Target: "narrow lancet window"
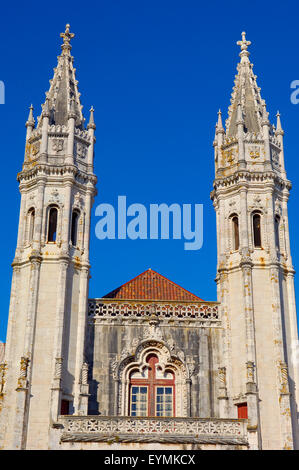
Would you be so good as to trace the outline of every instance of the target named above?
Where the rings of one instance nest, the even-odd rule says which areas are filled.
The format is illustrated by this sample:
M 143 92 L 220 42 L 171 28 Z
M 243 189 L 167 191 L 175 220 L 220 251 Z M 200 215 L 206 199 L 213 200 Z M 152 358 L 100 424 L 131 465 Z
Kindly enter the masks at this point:
M 49 212 L 48 227 L 48 242 L 56 242 L 57 230 L 58 211 L 56 207 L 51 207 Z
M 254 247 L 261 247 L 261 218 L 260 214 L 256 213 L 254 214 L 253 215 L 253 231 L 254 243 Z
M 276 215 L 275 218 L 275 241 L 277 250 L 281 249 L 280 248 L 280 239 L 279 235 L 280 225 L 280 219 L 279 215 Z
M 78 233 L 78 228 L 79 214 L 77 211 L 73 211 L 72 215 L 71 230 L 71 242 L 73 246 L 75 246 L 77 245 Z
M 29 243 L 31 243 L 33 239 L 34 232 L 35 216 L 35 212 L 34 208 L 31 208 L 28 213 L 28 239 Z
M 236 215 L 232 217 L 233 235 L 233 246 L 234 250 L 238 250 L 239 248 L 239 222 L 238 215 L 237 217 Z

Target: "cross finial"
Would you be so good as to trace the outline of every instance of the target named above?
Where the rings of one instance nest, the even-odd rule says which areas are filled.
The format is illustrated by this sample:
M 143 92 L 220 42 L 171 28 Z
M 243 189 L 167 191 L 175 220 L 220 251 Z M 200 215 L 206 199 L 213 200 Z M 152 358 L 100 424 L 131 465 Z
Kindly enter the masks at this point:
M 247 50 L 248 46 L 251 45 L 251 41 L 247 41 L 246 38 L 246 34 L 243 30 L 242 35 L 242 41 L 238 41 L 237 44 L 238 45 L 241 47 L 241 51 L 240 55 L 242 59 L 244 56 L 244 58 L 249 56 L 249 52 Z
M 75 35 L 75 34 L 70 32 L 70 25 L 66 23 L 65 32 L 60 34 L 60 38 L 61 36 L 63 39 L 63 44 L 61 45 L 62 51 L 68 53 L 71 49 L 70 41 Z

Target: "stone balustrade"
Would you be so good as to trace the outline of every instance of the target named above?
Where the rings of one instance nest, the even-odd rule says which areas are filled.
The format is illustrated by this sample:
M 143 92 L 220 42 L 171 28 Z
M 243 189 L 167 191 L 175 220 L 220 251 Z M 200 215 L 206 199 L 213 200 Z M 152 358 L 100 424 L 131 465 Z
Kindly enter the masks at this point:
M 247 421 L 235 419 L 199 418 L 169 418 L 147 417 L 131 417 L 79 416 L 60 416 L 58 426 L 62 428 L 61 435 L 61 442 L 132 442 L 197 443 L 234 445 L 247 446 Z
M 103 299 L 89 299 L 88 312 L 89 318 L 97 319 L 112 318 L 142 318 L 146 319 L 154 316 L 159 319 L 164 320 L 170 319 L 175 320 L 191 320 L 206 322 L 208 326 L 220 326 L 221 323 L 220 316 L 219 306 L 217 302 L 185 302 L 157 301 L 153 302 L 149 301 L 122 301 L 121 300 Z

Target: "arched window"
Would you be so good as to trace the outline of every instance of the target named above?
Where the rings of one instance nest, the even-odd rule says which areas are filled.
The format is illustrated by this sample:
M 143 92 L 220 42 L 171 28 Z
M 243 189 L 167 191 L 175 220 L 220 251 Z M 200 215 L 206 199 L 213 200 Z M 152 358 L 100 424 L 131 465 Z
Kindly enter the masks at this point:
M 72 214 L 71 229 L 71 242 L 73 246 L 76 246 L 77 244 L 78 234 L 78 230 L 79 212 L 75 210 L 74 210 Z
M 175 376 L 173 372 L 166 369 L 164 373 L 156 365 L 160 362 L 156 354 L 149 354 L 146 359 L 147 366 L 141 374 L 140 370 L 133 370 L 130 375 L 129 413 L 130 416 L 145 416 L 168 417 L 175 416 Z
M 279 235 L 280 225 L 280 217 L 281 216 L 277 215 L 275 217 L 275 241 L 276 247 L 279 251 L 280 247 L 280 239 Z
M 50 242 L 56 242 L 57 231 L 58 211 L 57 207 L 51 207 L 49 211 L 48 220 L 48 234 L 47 241 Z
M 258 213 L 254 213 L 252 218 L 253 224 L 253 233 L 254 247 L 261 247 L 261 215 Z
M 231 219 L 232 220 L 233 236 L 233 248 L 234 250 L 238 250 L 239 248 L 239 220 L 237 215 L 233 215 Z
M 34 233 L 35 215 L 35 210 L 34 208 L 30 208 L 28 212 L 28 241 L 29 243 L 32 242 Z

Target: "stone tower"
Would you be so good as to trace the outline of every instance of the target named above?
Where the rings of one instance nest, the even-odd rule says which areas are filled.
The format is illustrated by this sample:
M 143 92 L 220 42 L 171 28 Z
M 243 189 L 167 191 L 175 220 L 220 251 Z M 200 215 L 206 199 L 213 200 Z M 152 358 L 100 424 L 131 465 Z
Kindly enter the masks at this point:
M 1 435 L 4 448 L 47 448 L 49 430 L 61 412 L 87 414 L 88 389 L 85 381 L 87 372 L 84 357 L 85 328 L 88 296 L 90 220 L 91 209 L 95 192 L 96 178 L 93 171 L 95 128 L 92 108 L 89 123 L 85 129 L 70 43 L 74 35 L 66 24 L 65 32 L 61 34 L 63 40 L 62 49 L 41 114 L 36 127 L 31 106 L 27 126 L 25 158 L 22 170 L 18 175 L 21 197 L 18 236 L 14 262 L 5 359 L 1 369 L 2 379 L 1 402 Z
M 237 43 L 241 48 L 240 57 L 225 129 L 219 110 L 214 143 L 215 155 L 215 174 L 214 189 L 211 195 L 216 212 L 217 224 L 218 265 L 217 270 L 218 301 L 223 305 L 223 365 L 226 369 L 227 385 L 231 395 L 224 407 L 228 416 L 233 416 L 237 407 L 243 405 L 248 408 L 248 432 L 258 429 L 260 448 L 269 449 L 298 448 L 298 363 L 295 352 L 298 337 L 294 289 L 294 272 L 290 249 L 287 203 L 291 184 L 286 175 L 284 161 L 283 132 L 278 112 L 276 126 L 270 124 L 265 102 L 261 97 L 247 49 L 250 43 L 242 32 L 242 40 Z

